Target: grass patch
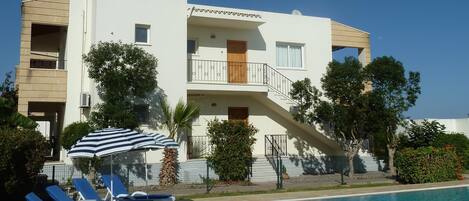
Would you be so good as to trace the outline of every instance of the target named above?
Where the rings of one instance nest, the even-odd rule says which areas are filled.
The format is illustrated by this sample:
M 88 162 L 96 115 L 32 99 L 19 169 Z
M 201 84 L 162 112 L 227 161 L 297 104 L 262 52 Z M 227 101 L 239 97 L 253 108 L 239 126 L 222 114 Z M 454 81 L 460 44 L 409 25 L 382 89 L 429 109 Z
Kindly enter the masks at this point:
M 204 194 L 200 194 L 185 196 L 181 196 L 177 198 L 177 201 L 191 201 L 192 199 L 203 198 L 217 197 L 234 196 L 248 195 L 257 194 L 263 194 L 280 193 L 289 192 L 312 191 L 330 190 L 343 189 L 361 188 L 372 187 L 376 187 L 396 185 L 397 184 L 391 183 L 375 183 L 373 184 L 362 184 L 342 185 L 326 186 L 322 187 L 302 188 L 295 188 L 276 190 L 251 191 L 241 192 L 230 192 L 216 193 Z

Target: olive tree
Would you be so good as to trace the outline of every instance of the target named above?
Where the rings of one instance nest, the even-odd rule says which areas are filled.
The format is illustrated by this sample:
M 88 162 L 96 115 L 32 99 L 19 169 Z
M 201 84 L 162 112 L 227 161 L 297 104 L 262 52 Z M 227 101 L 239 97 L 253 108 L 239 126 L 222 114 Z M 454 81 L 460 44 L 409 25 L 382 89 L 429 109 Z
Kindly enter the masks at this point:
M 392 57 L 383 56 L 376 58 L 369 64 L 365 68 L 366 79 L 368 83 L 371 83 L 372 89 L 369 93 L 370 97 L 370 104 L 372 108 L 370 111 L 371 115 L 380 120 L 374 123 L 375 135 L 383 135 L 374 137 L 385 141 L 381 144 L 386 144 L 388 156 L 388 165 L 391 175 L 396 175 L 396 170 L 394 166 L 394 157 L 398 143 L 397 129 L 400 125 L 404 126 L 406 122 L 405 117 L 403 113 L 407 111 L 415 104 L 419 94 L 421 93 L 419 84 L 420 82 L 420 74 L 417 72 L 409 72 L 407 77 L 405 74 L 405 69 L 402 63 Z M 376 141 L 378 144 L 380 141 Z
M 91 121 L 99 127 L 108 127 L 137 128 L 138 122 L 134 109 L 138 101 L 147 100 L 149 96 L 157 87 L 156 74 L 157 60 L 153 55 L 138 47 L 132 44 L 124 44 L 120 42 L 101 42 L 92 46 L 88 54 L 84 55 L 83 58 L 88 67 L 89 76 L 97 83 L 98 93 L 103 102 L 97 105 L 91 116 Z
M 315 87 L 311 86 L 311 82 L 308 78 L 298 81 L 293 84 L 293 89 L 290 94 L 292 98 L 298 102 L 297 108 L 293 113 L 295 120 L 308 124 L 314 127 L 316 123 L 321 127 L 325 134 L 331 136 L 342 148 L 345 153 L 349 167 L 349 176 L 353 178 L 354 170 L 354 159 L 364 142 L 369 137 L 368 126 L 368 94 L 364 93 L 366 88 L 366 84 L 365 75 L 361 63 L 356 59 L 352 57 L 347 57 L 343 63 L 334 60 L 328 65 L 327 70 L 321 79 L 322 92 Z

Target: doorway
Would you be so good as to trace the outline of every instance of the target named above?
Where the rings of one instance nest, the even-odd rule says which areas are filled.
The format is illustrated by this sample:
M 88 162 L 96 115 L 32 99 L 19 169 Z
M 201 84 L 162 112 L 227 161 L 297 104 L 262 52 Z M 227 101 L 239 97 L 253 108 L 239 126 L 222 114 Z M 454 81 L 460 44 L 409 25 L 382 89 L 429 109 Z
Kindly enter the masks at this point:
M 227 50 L 228 72 L 228 82 L 231 83 L 247 83 L 247 43 L 246 41 L 242 41 L 228 40 L 227 43 Z
M 249 112 L 248 107 L 229 107 L 228 110 L 228 120 L 231 121 L 243 121 L 246 123 L 248 123 Z

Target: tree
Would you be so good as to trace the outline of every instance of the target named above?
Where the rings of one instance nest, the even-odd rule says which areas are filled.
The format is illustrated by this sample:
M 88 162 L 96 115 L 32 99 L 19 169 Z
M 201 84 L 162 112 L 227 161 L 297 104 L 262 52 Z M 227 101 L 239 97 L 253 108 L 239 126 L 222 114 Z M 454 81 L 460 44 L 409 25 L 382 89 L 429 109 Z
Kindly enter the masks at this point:
M 126 128 L 137 128 L 138 122 L 134 109 L 138 103 L 147 101 L 149 94 L 155 90 L 157 86 L 156 75 L 157 59 L 146 51 L 132 44 L 126 44 L 110 42 L 101 42 L 92 46 L 88 54 L 82 57 L 88 66 L 89 77 L 96 81 L 99 95 L 103 102 L 97 105 L 91 116 L 91 121 L 99 127 L 109 127 L 107 126 Z
M 194 118 L 198 116 L 200 110 L 198 106 L 192 103 L 185 104 L 181 99 L 178 103 L 173 110 L 164 98 L 161 102 L 161 106 L 164 120 L 161 125 L 169 131 L 169 138 L 175 139 L 181 132 L 191 129 L 191 125 Z M 165 148 L 164 151 L 164 157 L 162 160 L 162 167 L 159 176 L 160 180 L 159 181 L 161 186 L 173 185 L 177 183 L 178 171 L 177 153 L 177 149 Z
M 24 195 L 32 191 L 36 180 L 36 177 L 42 169 L 45 161 L 45 157 L 47 153 L 47 142 L 40 132 L 29 129 L 23 129 L 3 127 L 4 128 L 0 128 L 0 194 L 2 194 L 2 200 L 20 200 L 24 199 Z
M 292 92 L 290 94 L 292 98 L 298 102 L 297 108 L 293 113 L 294 119 L 300 122 L 308 124 L 312 126 L 317 122 L 325 133 L 335 139 L 344 151 L 349 165 L 349 176 L 353 178 L 354 170 L 354 158 L 362 146 L 363 142 L 368 138 L 367 120 L 369 120 L 367 115 L 369 110 L 368 103 L 368 97 L 365 92 L 365 78 L 362 66 L 358 60 L 348 56 L 343 63 L 334 60 L 328 65 L 326 73 L 321 80 L 323 94 L 316 88 L 311 86 L 311 82 L 308 78 L 294 83 Z
M 416 121 L 411 121 L 410 125 L 406 128 L 406 132 L 408 137 L 407 147 L 408 146 L 415 148 L 431 146 L 433 146 L 435 141 L 441 136 L 445 134 L 445 126 L 436 121 L 431 121 L 425 120 L 420 123 L 414 122 Z
M 403 113 L 416 104 L 417 96 L 421 93 L 419 84 L 421 75 L 417 72 L 410 72 L 406 78 L 403 64 L 392 57 L 383 56 L 376 58 L 369 64 L 365 68 L 366 80 L 371 83 L 372 89 L 370 92 L 370 105 L 372 108 L 370 115 L 380 119 L 374 126 L 375 135 L 383 135 L 375 137 L 375 142 L 382 144 L 386 144 L 388 156 L 388 165 L 391 175 L 396 175 L 396 170 L 394 166 L 394 156 L 398 145 L 397 128 L 406 122 Z
M 31 119 L 17 112 L 17 107 L 18 101 L 17 90 L 11 80 L 11 73 L 7 73 L 5 79 L 0 87 L 0 127 L 19 128 L 17 127 L 29 129 L 33 129 L 37 127 L 37 123 Z

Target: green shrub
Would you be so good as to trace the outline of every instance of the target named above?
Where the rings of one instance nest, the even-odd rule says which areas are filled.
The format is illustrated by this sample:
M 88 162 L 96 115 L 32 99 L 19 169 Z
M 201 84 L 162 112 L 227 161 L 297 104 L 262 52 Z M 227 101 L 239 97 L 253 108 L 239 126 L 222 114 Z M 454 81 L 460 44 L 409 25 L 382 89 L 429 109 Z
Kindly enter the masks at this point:
M 216 174 L 218 174 L 220 180 L 225 181 L 243 181 L 249 173 L 249 166 L 252 161 L 252 146 L 255 142 L 254 134 L 258 131 L 253 125 L 249 125 L 242 121 L 221 121 L 215 120 L 208 123 L 208 135 L 210 138 L 210 142 L 213 146 L 213 150 L 211 154 L 208 158 L 209 161 L 212 165 Z
M 424 183 L 448 181 L 458 179 L 462 173 L 460 161 L 453 147 L 438 148 L 430 147 L 421 147 L 416 149 L 408 148 L 401 150 L 396 153 L 395 164 L 398 171 L 399 180 L 403 183 Z
M 65 127 L 61 135 L 61 143 L 62 147 L 66 150 L 70 150 L 73 145 L 80 139 L 84 136 L 85 136 L 93 130 L 91 125 L 87 122 L 75 122 Z
M 47 143 L 45 138 L 37 131 L 26 129 L 20 129 L 2 128 L 0 131 L 0 195 L 2 195 L 2 200 L 23 200 L 23 196 L 32 190 L 34 186 L 35 178 L 43 167 L 45 161 L 45 157 L 47 153 Z
M 433 143 L 433 146 L 438 147 L 444 147 L 450 145 L 454 147 L 457 154 L 462 160 L 463 165 L 465 169 L 469 169 L 469 140 L 464 134 L 456 133 L 452 133 L 450 134 L 443 134 L 438 136 Z

